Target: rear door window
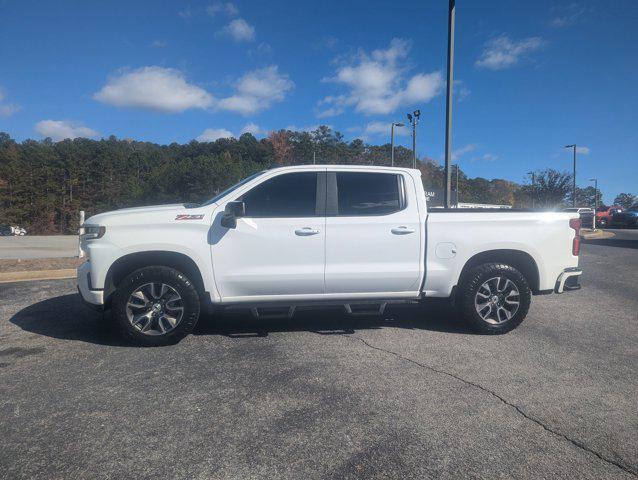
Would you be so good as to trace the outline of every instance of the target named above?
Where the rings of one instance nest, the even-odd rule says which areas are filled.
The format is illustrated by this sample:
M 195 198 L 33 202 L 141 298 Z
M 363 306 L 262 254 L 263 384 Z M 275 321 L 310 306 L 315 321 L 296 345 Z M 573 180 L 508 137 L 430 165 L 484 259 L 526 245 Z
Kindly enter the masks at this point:
M 404 206 L 403 183 L 400 175 L 387 173 L 345 172 L 336 172 L 338 207 L 337 205 L 338 216 L 385 215 L 401 210 Z

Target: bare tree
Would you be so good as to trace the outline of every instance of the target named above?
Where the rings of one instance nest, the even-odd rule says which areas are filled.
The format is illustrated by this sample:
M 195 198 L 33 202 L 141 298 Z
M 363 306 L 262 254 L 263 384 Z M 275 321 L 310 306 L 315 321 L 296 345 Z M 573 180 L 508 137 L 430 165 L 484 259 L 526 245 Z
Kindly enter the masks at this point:
M 293 162 L 293 151 L 290 139 L 290 132 L 285 130 L 281 130 L 277 132 L 270 132 L 268 137 L 273 148 L 275 163 L 282 166 L 287 165 L 291 165 Z

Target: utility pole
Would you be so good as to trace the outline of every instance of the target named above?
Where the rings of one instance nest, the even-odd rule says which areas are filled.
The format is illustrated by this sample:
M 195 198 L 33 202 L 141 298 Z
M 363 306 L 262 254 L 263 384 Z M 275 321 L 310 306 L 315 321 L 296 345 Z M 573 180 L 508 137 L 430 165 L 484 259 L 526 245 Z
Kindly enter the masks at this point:
M 455 184 L 456 188 L 456 208 L 458 208 L 459 200 L 459 164 L 457 163 L 455 164 L 456 176 L 456 180 Z
M 391 127 L 391 166 L 394 166 L 394 127 L 403 127 L 405 123 L 396 122 L 392 122 Z
M 595 177 L 594 179 L 590 179 L 590 183 L 592 180 L 594 183 L 595 192 L 594 203 L 594 215 L 592 221 L 594 231 L 596 228 L 596 214 L 598 206 L 598 195 L 597 180 Z
M 412 124 L 412 139 L 413 161 L 413 168 L 416 168 L 417 157 L 416 150 L 416 126 L 418 123 L 421 114 L 420 110 L 416 110 L 411 114 L 407 114 L 408 121 Z
M 597 180 L 595 177 L 594 179 L 590 179 L 590 182 L 594 182 L 595 193 L 594 204 L 594 208 L 597 209 L 598 205 L 598 195 Z
M 531 175 L 532 183 L 532 194 L 531 198 L 532 202 L 532 209 L 536 208 L 535 207 L 536 186 L 535 183 L 535 172 L 532 171 L 527 173 L 529 174 L 527 175 Z
M 445 176 L 444 199 L 444 208 L 450 208 L 451 184 L 451 176 L 450 165 L 452 153 L 452 137 L 452 109 L 453 77 L 454 51 L 455 10 L 455 0 L 449 0 L 448 19 L 448 41 L 447 64 L 446 108 L 445 148 Z
M 573 145 L 568 145 L 564 147 L 567 148 L 573 148 L 573 178 L 572 199 L 572 207 L 576 207 L 576 151 L 577 147 L 576 144 L 571 144 Z

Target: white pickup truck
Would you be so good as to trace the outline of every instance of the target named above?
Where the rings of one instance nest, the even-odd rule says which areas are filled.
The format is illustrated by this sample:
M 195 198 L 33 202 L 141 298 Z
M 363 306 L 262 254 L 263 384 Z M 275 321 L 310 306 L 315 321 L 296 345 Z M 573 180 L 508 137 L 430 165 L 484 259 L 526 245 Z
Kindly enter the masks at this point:
M 193 330 L 201 312 L 211 307 L 251 309 L 257 317 L 293 315 L 296 309 L 340 304 L 351 314 L 382 313 L 388 302 L 417 303 L 436 297 L 450 297 L 463 316 L 478 332 L 503 333 L 515 328 L 527 314 L 532 294 L 559 292 L 580 288 L 578 263 L 580 219 L 573 213 L 545 212 L 428 210 L 419 170 L 401 168 L 315 165 L 276 168 L 254 174 L 201 205 L 182 204 L 123 209 L 93 216 L 81 227 L 80 243 L 89 260 L 77 269 L 78 289 L 86 302 L 101 307 L 109 306 L 124 335 L 143 345 L 173 344 Z

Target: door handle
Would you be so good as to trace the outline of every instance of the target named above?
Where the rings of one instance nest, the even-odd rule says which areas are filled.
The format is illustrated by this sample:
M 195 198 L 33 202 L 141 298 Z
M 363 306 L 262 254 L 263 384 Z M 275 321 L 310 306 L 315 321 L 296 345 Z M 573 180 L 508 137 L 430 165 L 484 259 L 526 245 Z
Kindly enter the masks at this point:
M 297 229 L 295 230 L 295 234 L 299 236 L 308 236 L 315 235 L 321 232 L 319 231 L 321 230 L 310 228 L 312 227 L 303 227 L 305 228 Z
M 391 229 L 391 232 L 396 235 L 401 235 L 410 234 L 415 232 L 415 229 L 411 229 L 404 226 L 399 226 L 401 227 L 396 227 Z

